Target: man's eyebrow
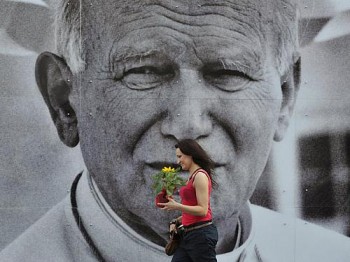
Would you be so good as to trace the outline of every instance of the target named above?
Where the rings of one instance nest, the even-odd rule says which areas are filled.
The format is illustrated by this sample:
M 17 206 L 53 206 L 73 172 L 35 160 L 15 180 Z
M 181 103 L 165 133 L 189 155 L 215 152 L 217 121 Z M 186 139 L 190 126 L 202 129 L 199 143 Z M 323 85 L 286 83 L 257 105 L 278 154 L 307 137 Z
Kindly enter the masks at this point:
M 228 57 L 217 57 L 219 58 L 213 60 L 206 64 L 204 68 L 205 70 L 216 69 L 218 68 L 232 70 L 234 69 L 255 77 L 259 78 L 263 75 L 264 69 L 263 63 L 263 59 L 260 58 L 262 57 L 254 56 L 254 59 L 249 57 L 244 56 L 234 57 L 226 56 Z
M 251 67 L 245 63 L 239 60 L 226 60 L 228 59 L 219 58 L 218 61 L 218 63 L 220 63 L 224 69 L 231 68 L 233 66 L 240 70 L 245 71 L 249 69 Z
M 151 49 L 143 51 L 141 50 L 137 50 L 133 48 L 124 48 L 126 49 L 122 49 L 114 50 L 114 51 L 110 53 L 109 58 L 108 65 L 109 63 L 109 71 L 114 71 L 124 67 L 123 65 L 127 64 L 128 63 L 140 64 L 146 59 L 153 59 L 156 61 L 165 61 L 167 57 L 164 53 L 159 50 L 155 49 Z
M 152 57 L 164 57 L 164 54 L 159 50 L 153 49 L 155 50 L 139 51 L 132 49 L 127 49 L 125 50 L 118 50 L 117 53 L 111 56 L 111 62 L 115 63 L 133 61 L 142 61 L 142 59 Z

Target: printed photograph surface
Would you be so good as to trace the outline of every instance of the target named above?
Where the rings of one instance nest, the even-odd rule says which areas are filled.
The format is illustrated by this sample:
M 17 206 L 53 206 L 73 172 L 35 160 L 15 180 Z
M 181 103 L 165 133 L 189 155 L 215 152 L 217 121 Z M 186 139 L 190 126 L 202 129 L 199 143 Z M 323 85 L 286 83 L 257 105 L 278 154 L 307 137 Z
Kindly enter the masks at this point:
M 217 229 L 218 239 L 209 243 L 217 257 L 198 261 L 275 261 L 298 262 L 321 261 L 348 261 L 350 253 L 350 2 L 346 0 L 238 0 L 219 1 L 199 0 L 133 0 L 127 1 L 105 0 L 0 0 L 0 261 L 196 261 L 186 241 L 186 236 L 213 227 Z M 177 143 L 195 140 L 210 156 L 213 166 L 208 180 L 210 185 L 210 226 L 197 229 L 190 226 L 174 256 L 168 256 L 163 249 L 169 241 L 169 222 L 190 212 L 196 221 L 207 222 L 197 210 L 202 208 L 202 197 L 197 190 L 196 202 L 187 209 L 179 185 L 174 186 L 169 202 L 159 209 L 154 188 L 154 175 L 162 169 L 168 172 L 179 168 L 178 176 L 191 183 L 191 169 L 178 153 Z M 180 151 L 202 169 L 194 154 Z

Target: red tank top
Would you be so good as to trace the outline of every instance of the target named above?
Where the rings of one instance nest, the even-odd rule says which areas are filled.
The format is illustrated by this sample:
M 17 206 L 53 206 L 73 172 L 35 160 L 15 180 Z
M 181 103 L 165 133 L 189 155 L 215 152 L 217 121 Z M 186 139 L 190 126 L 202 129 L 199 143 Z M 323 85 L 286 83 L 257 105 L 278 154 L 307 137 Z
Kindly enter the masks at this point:
M 206 215 L 207 216 L 196 216 L 183 212 L 182 215 L 182 223 L 184 226 L 188 226 L 195 223 L 212 220 L 212 214 L 210 204 L 210 198 L 212 187 L 210 176 L 208 174 L 204 169 L 199 169 L 194 172 L 194 173 L 186 185 L 180 188 L 180 196 L 182 201 L 181 202 L 182 204 L 191 206 L 195 206 L 198 204 L 197 201 L 195 189 L 193 185 L 194 180 L 196 175 L 199 171 L 203 172 L 208 178 L 208 188 L 209 186 L 208 195 L 208 211 Z

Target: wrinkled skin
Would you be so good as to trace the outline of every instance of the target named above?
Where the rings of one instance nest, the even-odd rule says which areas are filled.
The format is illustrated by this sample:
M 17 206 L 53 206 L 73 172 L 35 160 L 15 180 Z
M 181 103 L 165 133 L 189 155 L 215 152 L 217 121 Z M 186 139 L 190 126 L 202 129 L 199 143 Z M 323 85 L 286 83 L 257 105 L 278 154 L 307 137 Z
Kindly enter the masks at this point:
M 282 98 L 292 100 L 293 88 L 292 79 L 285 84 L 291 92 L 284 94 L 281 89 L 283 78 L 278 72 L 270 50 L 268 29 L 264 21 L 264 10 L 269 8 L 265 1 L 212 1 L 141 1 L 142 5 L 131 1 L 124 5 L 109 1 L 91 6 L 87 2 L 83 7 L 83 26 L 84 43 L 87 67 L 80 75 L 73 76 L 72 90 L 67 99 L 75 113 L 78 126 L 73 128 L 67 123 L 63 124 L 64 137 L 77 137 L 73 132 L 79 132 L 80 144 L 86 165 L 108 202 L 118 215 L 138 232 L 152 241 L 162 245 L 167 238 L 168 222 L 179 213 L 165 212 L 154 206 L 154 195 L 151 188 L 151 176 L 164 165 L 176 161 L 174 145 L 178 139 L 190 138 L 197 139 L 216 162 L 215 174 L 219 187 L 212 194 L 212 208 L 219 234 L 218 252 L 225 252 L 231 249 L 230 242 L 234 236 L 239 210 L 249 199 L 264 168 L 274 139 L 279 140 L 283 137 L 291 111 L 293 101 L 283 102 Z M 53 94 L 50 99 L 56 100 Z M 69 122 L 62 117 L 61 121 Z

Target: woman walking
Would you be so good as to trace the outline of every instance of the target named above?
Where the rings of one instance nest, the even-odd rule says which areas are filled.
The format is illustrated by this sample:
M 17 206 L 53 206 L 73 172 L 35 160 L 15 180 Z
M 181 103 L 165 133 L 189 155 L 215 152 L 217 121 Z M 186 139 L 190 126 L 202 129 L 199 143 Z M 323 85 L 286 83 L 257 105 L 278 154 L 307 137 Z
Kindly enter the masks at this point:
M 171 262 L 208 262 L 217 261 L 215 249 L 218 239 L 218 235 L 216 227 L 212 222 L 212 214 L 210 204 L 210 196 L 212 188 L 212 184 L 215 184 L 212 177 L 213 162 L 205 151 L 195 140 L 190 139 L 186 139 L 181 141 L 175 146 L 176 150 L 176 155 L 178 163 L 184 171 L 188 171 L 189 175 L 186 185 L 180 188 L 181 203 L 176 202 L 173 198 L 168 198 L 169 202 L 161 204 L 164 210 L 178 210 L 182 212 L 182 216 L 175 219 L 170 222 L 170 232 L 174 230 L 176 225 L 184 225 L 184 234 L 180 245 L 176 250 Z

